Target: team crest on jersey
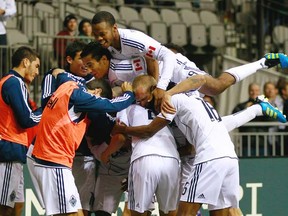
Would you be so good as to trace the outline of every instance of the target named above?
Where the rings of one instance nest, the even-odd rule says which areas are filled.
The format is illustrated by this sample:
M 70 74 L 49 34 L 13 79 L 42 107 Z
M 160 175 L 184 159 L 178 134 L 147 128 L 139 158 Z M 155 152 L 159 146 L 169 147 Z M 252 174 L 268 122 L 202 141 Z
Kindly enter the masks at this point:
M 149 49 L 147 53 L 146 52 L 146 56 L 151 57 L 149 58 L 153 58 L 155 50 L 156 50 L 156 48 L 152 46 L 149 46 L 148 49 Z
M 76 207 L 75 206 L 77 202 L 77 200 L 75 196 L 73 195 L 72 195 L 69 200 L 69 204 L 70 203 L 72 207 Z
M 16 196 L 16 191 L 15 193 L 14 189 L 10 195 L 10 201 L 13 202 L 15 200 Z

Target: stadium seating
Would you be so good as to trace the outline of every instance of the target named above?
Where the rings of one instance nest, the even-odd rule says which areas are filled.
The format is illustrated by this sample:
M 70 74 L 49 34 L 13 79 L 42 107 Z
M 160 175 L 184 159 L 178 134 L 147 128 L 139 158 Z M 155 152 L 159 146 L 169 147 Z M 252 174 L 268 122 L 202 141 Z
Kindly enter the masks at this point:
M 170 9 L 165 9 L 165 8 L 160 10 L 160 14 L 163 22 L 164 20 L 167 26 L 169 26 L 173 23 L 177 23 L 181 22 L 180 16 L 179 15 L 177 11 Z
M 119 12 L 122 19 L 125 20 L 126 24 L 130 25 L 131 21 L 136 21 L 134 20 L 140 21 L 141 19 L 141 18 L 137 10 L 131 7 L 125 6 L 120 6 L 119 8 Z
M 209 26 L 209 45 L 216 48 L 224 47 L 225 45 L 225 29 L 223 24 L 213 24 Z
M 173 23 L 170 25 L 169 32 L 170 38 L 170 42 L 176 44 L 180 46 L 184 46 L 187 45 L 187 28 L 185 24 L 183 23 Z
M 190 43 L 193 47 L 194 46 L 198 48 L 201 48 L 207 45 L 208 44 L 207 42 L 206 27 L 205 25 L 200 23 L 201 24 L 192 24 L 189 29 L 190 37 Z
M 143 20 L 145 20 L 145 23 L 146 21 L 147 25 L 149 25 L 153 22 L 158 22 L 162 21 L 160 14 L 155 10 L 151 8 L 143 7 L 145 8 L 141 8 L 140 12 L 140 16 L 141 15 Z
M 17 29 L 7 29 L 7 42 L 8 46 L 19 45 L 27 45 L 29 44 L 29 40 L 26 34 L 25 34 L 19 30 Z
M 202 23 L 206 25 L 208 28 L 211 24 L 215 24 L 219 23 L 219 20 L 217 16 L 214 12 L 206 10 L 201 10 L 199 13 L 200 18 L 201 22 Z
M 274 27 L 272 33 L 272 37 L 274 45 L 278 48 L 283 47 L 285 41 L 288 40 L 288 27 L 283 25 L 278 25 Z
M 130 27 L 133 29 L 139 30 L 147 34 L 148 34 L 148 29 L 146 24 L 145 21 L 141 20 L 135 20 L 130 22 Z
M 167 27 L 165 23 L 163 22 L 155 22 L 157 21 L 150 23 L 150 36 L 161 43 L 164 44 L 168 43 L 167 31 Z
M 181 19 L 186 25 L 188 27 L 192 24 L 198 23 L 202 23 L 201 22 L 198 12 L 190 10 L 191 9 L 180 9 L 179 12 Z

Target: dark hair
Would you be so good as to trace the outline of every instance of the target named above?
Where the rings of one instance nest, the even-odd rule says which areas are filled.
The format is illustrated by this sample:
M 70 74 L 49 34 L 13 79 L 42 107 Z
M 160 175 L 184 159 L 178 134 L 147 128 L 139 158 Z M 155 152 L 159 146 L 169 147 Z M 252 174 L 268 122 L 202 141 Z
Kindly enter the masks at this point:
M 97 42 L 94 41 L 87 44 L 82 51 L 81 56 L 81 58 L 83 58 L 89 55 L 92 55 L 92 58 L 98 61 L 103 57 L 101 56 L 105 56 L 110 60 L 112 57 L 110 51 L 108 49 L 104 48 Z
M 36 60 L 38 57 L 40 60 L 40 55 L 33 49 L 29 47 L 25 46 L 21 46 L 13 53 L 12 58 L 12 67 L 18 67 L 21 63 L 22 60 L 26 58 L 31 62 Z
M 79 40 L 76 40 L 74 41 L 67 46 L 65 52 L 65 57 L 69 56 L 73 58 L 74 59 L 76 55 L 76 53 L 82 51 L 86 45 L 85 43 Z
M 83 29 L 84 24 L 86 23 L 90 23 L 91 25 L 90 19 L 85 18 L 81 20 L 78 26 L 78 30 L 79 34 L 84 34 Z
M 112 27 L 116 22 L 114 16 L 110 13 L 106 11 L 99 11 L 101 12 L 97 12 L 94 16 L 91 22 L 93 24 L 97 24 L 102 22 L 106 22 L 110 24 Z
M 95 90 L 96 88 L 100 88 L 102 89 L 101 96 L 102 97 L 110 99 L 112 99 L 112 95 L 113 95 L 111 87 L 108 81 L 104 79 L 95 79 L 91 81 L 86 84 L 87 88 L 90 90 Z
M 173 43 L 168 43 L 163 46 L 167 47 L 168 49 L 172 49 L 172 51 L 174 50 L 178 53 L 180 53 L 185 56 L 187 54 L 186 50 L 182 47 Z
M 77 18 L 74 14 L 70 14 L 68 15 L 64 18 L 63 25 L 65 28 L 67 27 L 68 23 L 71 19 L 75 19 L 77 22 Z

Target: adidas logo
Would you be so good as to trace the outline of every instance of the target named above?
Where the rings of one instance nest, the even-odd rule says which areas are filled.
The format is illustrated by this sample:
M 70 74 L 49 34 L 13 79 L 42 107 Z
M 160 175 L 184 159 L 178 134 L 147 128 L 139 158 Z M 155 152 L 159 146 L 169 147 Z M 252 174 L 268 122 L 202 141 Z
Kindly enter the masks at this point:
M 140 206 L 138 202 L 136 206 L 138 208 L 140 208 Z
M 201 199 L 205 199 L 205 197 L 203 193 L 199 195 L 198 198 Z

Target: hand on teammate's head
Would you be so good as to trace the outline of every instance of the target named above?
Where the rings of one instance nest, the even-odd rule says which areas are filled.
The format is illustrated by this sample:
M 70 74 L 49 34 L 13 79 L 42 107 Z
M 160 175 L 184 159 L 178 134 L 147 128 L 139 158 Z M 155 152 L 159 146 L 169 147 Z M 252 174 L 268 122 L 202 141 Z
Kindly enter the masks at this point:
M 163 97 L 165 93 L 165 90 L 159 88 L 155 88 L 152 93 L 153 93 L 154 99 L 154 106 L 157 112 L 160 112 L 161 108 L 161 102 Z
M 124 82 L 121 86 L 123 92 L 127 91 L 131 91 L 132 93 L 132 84 L 128 82 Z
M 164 94 L 164 95 L 161 102 L 161 112 L 164 117 L 166 117 L 166 114 L 173 114 L 177 111 L 176 110 L 171 103 L 171 95 L 167 94 Z

